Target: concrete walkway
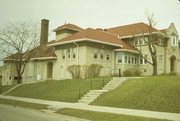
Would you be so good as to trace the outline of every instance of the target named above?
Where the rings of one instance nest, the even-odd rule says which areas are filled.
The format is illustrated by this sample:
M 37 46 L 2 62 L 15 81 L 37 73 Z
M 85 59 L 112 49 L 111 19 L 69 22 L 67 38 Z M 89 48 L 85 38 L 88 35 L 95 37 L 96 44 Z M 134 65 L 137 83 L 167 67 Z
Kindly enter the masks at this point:
M 42 104 L 50 105 L 56 108 L 67 108 L 80 109 L 94 111 L 105 112 L 109 113 L 122 114 L 135 116 L 139 116 L 153 118 L 161 119 L 165 119 L 177 121 L 180 121 L 180 114 L 174 113 L 158 112 L 154 111 L 136 110 L 132 109 L 116 108 L 110 107 L 98 106 L 90 105 L 79 103 L 70 103 L 55 101 L 51 101 L 36 99 L 28 98 L 18 97 L 8 96 L 0 95 L 0 98 L 7 99 L 22 101 L 26 102 Z

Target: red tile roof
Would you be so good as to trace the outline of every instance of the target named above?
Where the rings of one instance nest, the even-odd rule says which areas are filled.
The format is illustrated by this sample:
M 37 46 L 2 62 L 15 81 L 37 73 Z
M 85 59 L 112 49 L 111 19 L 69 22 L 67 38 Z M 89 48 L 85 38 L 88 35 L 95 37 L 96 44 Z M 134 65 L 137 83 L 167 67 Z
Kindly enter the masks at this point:
M 33 49 L 26 53 L 24 53 L 22 58 L 26 59 L 24 58 L 30 58 L 28 57 L 33 58 L 40 58 L 53 57 L 57 57 L 55 53 L 54 54 L 55 49 L 56 48 L 45 45 L 41 45 Z M 5 58 L 5 60 L 12 59 L 18 59 L 19 56 L 21 56 L 17 53 L 15 54 L 14 54 Z M 47 42 L 50 43 L 52 42 Z
M 138 34 L 147 33 L 149 33 L 149 26 L 146 24 L 142 22 L 140 23 L 130 24 L 128 25 L 120 26 L 107 29 L 105 30 L 108 32 L 118 35 L 122 37 L 123 36 L 130 36 Z M 158 33 L 158 30 L 154 28 L 153 29 L 152 31 L 154 32 L 157 31 Z
M 80 31 L 84 30 L 82 28 L 76 25 L 72 24 L 68 23 L 70 24 L 65 24 L 61 26 L 60 26 L 53 30 L 53 31 L 57 32 L 56 31 L 63 29 L 66 29 L 64 28 L 74 30 Z
M 115 44 L 121 46 L 123 46 L 123 49 L 128 49 L 137 51 L 137 49 L 123 41 L 119 39 L 118 40 L 118 36 L 104 31 L 97 30 L 90 28 L 88 28 L 84 30 L 74 34 L 63 39 L 57 41 L 53 41 L 55 42 L 50 44 L 58 44 L 58 43 L 60 44 L 62 42 L 67 42 L 73 40 L 83 39 L 86 38 L 96 40 L 101 42 L 105 42 L 111 44 Z

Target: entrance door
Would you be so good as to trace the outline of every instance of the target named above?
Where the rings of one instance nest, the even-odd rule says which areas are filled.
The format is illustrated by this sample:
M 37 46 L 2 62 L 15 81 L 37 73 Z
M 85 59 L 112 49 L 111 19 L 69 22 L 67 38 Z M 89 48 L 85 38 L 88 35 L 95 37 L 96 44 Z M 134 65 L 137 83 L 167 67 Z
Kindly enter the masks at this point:
M 171 72 L 175 72 L 175 63 L 176 57 L 174 56 L 173 55 L 170 59 L 170 70 Z
M 48 62 L 47 67 L 47 78 L 52 78 L 53 70 L 53 63 L 52 62 Z

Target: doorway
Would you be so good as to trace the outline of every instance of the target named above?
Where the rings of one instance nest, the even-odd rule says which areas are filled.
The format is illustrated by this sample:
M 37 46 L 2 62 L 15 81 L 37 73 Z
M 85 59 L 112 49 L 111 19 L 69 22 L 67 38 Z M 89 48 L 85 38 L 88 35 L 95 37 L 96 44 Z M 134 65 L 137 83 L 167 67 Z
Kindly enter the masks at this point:
M 175 72 L 175 65 L 176 57 L 175 56 L 171 56 L 170 61 L 170 72 Z
M 52 78 L 53 70 L 53 63 L 52 62 L 48 62 L 47 67 L 47 78 Z

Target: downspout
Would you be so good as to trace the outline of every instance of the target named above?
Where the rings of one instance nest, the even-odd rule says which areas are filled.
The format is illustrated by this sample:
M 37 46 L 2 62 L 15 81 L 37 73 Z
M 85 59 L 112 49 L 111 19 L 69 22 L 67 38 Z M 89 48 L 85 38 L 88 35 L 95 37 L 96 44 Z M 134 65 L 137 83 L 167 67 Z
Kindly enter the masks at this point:
M 75 41 L 74 43 L 77 47 L 77 65 L 79 65 L 79 46 Z

